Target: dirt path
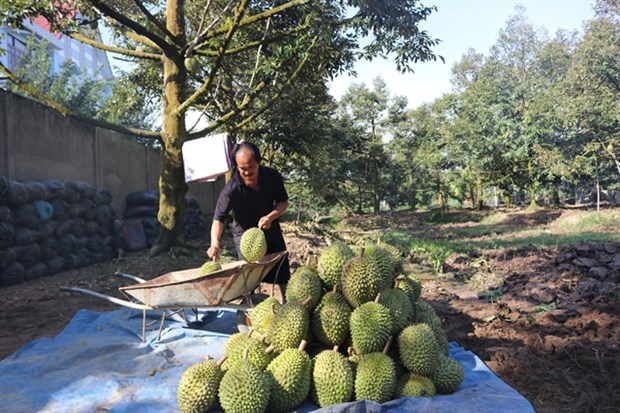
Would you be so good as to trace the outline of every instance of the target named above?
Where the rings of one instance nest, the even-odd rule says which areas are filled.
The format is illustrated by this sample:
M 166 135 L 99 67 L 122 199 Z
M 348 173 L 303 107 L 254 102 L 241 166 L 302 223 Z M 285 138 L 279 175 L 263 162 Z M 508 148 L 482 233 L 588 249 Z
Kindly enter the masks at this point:
M 494 299 L 479 299 L 475 292 L 449 279 L 425 282 L 423 297 L 433 304 L 443 320 L 448 337 L 479 356 L 498 376 L 526 397 L 539 413 L 572 412 L 619 412 L 620 398 L 617 386 L 620 375 L 620 297 L 618 293 L 620 274 L 607 274 L 608 279 L 601 279 L 587 267 L 579 265 L 578 257 L 570 256 L 578 247 L 547 249 L 533 248 L 490 253 L 484 257 L 491 271 L 506 277 L 506 294 Z M 40 337 L 53 337 L 61 331 L 79 309 L 110 310 L 119 307 L 84 295 L 59 291 L 61 285 L 80 286 L 118 297 L 118 287 L 128 282 L 111 275 L 117 270 L 150 279 L 171 270 L 195 267 L 202 263 L 202 257 L 194 253 L 187 256 L 171 254 L 152 259 L 144 252 L 126 256 L 113 262 L 103 263 L 0 289 L 0 358 L 5 358 L 29 342 Z M 325 244 L 321 237 L 301 230 L 286 235 L 293 266 L 301 265 L 314 257 Z M 457 278 L 466 268 L 466 263 L 455 259 L 449 269 Z M 600 248 L 608 248 L 612 257 L 616 251 L 620 254 L 620 243 L 612 243 Z M 413 219 L 403 220 L 403 226 L 412 225 Z M 205 246 L 196 245 L 198 252 Z

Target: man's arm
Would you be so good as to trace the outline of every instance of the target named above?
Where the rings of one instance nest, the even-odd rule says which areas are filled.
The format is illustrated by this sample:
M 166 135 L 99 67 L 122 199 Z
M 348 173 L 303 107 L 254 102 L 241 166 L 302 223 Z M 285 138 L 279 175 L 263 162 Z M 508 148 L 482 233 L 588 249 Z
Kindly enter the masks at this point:
M 258 223 L 258 227 L 262 229 L 269 229 L 273 221 L 282 215 L 288 208 L 289 204 L 288 200 L 277 203 L 273 210 L 268 214 L 260 218 Z
M 220 255 L 220 240 L 224 230 L 224 224 L 220 221 L 214 219 L 212 222 L 211 233 L 211 239 L 210 246 L 207 251 L 207 255 L 212 259 L 215 260 L 219 259 Z

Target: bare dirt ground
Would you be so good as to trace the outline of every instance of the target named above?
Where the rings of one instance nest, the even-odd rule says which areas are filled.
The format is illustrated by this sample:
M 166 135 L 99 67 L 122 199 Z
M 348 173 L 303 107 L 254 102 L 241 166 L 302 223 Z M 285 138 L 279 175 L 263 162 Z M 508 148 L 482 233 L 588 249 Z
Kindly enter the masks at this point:
M 502 379 L 528 399 L 538 412 L 620 412 L 620 394 L 617 390 L 620 374 L 620 275 L 612 264 L 604 274 L 585 261 L 606 253 L 609 262 L 620 255 L 620 242 L 611 242 L 604 245 L 582 244 L 551 248 L 536 247 L 493 251 L 481 257 L 451 256 L 447 261 L 445 277 L 427 280 L 424 285 L 423 297 L 433 305 L 444 321 L 444 327 L 450 339 L 476 354 Z M 199 266 L 205 260 L 201 253 L 206 245 L 197 243 L 194 253 L 186 254 L 181 250 L 155 258 L 148 258 L 148 252 L 134 253 L 115 260 L 61 273 L 15 286 L 0 288 L 0 359 L 5 358 L 32 340 L 45 336 L 52 337 L 60 333 L 79 308 L 102 311 L 117 309 L 117 305 L 84 295 L 59 291 L 58 286 L 80 286 L 106 294 L 120 297 L 118 287 L 129 283 L 112 275 L 116 270 L 149 279 L 173 270 Z M 481 299 L 475 291 L 458 282 L 471 268 L 470 262 L 482 259 L 489 272 L 505 277 L 506 293 L 498 297 Z M 308 262 L 325 246 L 325 239 L 316 232 L 300 228 L 285 234 L 293 268 Z M 517 214 L 503 224 L 503 231 L 509 232 L 511 227 L 533 226 L 550 222 L 564 212 L 554 210 L 525 215 Z M 424 226 L 416 215 L 400 215 L 391 218 L 390 225 L 419 230 Z M 358 226 L 372 228 L 385 224 L 380 217 L 356 222 Z M 451 228 L 448 224 L 436 237 L 449 236 Z

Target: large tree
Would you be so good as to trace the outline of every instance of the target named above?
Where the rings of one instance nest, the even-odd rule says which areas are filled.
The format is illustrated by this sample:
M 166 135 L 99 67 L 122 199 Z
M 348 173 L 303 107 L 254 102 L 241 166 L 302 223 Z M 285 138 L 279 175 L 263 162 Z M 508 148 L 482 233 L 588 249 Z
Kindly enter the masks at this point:
M 349 69 L 356 58 L 370 58 L 388 54 L 394 58 L 397 68 L 402 71 L 410 70 L 412 63 L 436 58 L 431 49 L 437 42 L 418 27 L 420 22 L 428 17 L 435 7 L 426 7 L 416 0 L 393 0 L 378 2 L 355 0 L 322 1 L 298 0 L 271 2 L 243 0 L 209 0 L 205 2 L 177 0 L 157 1 L 124 0 L 113 2 L 101 0 L 48 1 L 1 0 L 0 11 L 3 23 L 18 25 L 26 18 L 43 15 L 51 22 L 52 28 L 96 47 L 140 60 L 140 66 L 152 75 L 143 81 L 151 85 L 159 78 L 162 112 L 161 130 L 140 130 L 107 125 L 112 128 L 161 141 L 163 159 L 159 185 L 160 196 L 159 219 L 161 230 L 152 255 L 182 242 L 184 205 L 187 188 L 184 179 L 181 146 L 186 141 L 220 129 L 234 133 L 265 111 L 293 84 L 299 80 L 301 72 L 310 64 L 327 79 L 340 71 Z M 116 46 L 100 44 L 82 30 L 84 19 L 75 17 L 84 17 L 88 22 L 99 21 L 111 29 L 116 40 Z M 207 125 L 189 134 L 185 115 L 196 106 L 206 117 Z M 26 88 L 30 87 L 3 67 L 1 71 L 17 84 Z M 370 40 L 362 45 L 358 41 L 363 38 Z M 55 105 L 51 99 L 42 99 L 51 105 Z M 73 113 L 65 108 L 66 115 Z

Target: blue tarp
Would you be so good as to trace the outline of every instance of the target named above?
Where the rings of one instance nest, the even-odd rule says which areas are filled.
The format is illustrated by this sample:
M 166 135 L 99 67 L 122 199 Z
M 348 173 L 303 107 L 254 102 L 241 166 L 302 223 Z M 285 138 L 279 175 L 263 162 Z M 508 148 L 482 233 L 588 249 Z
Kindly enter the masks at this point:
M 188 328 L 182 320 L 167 320 L 158 341 L 158 331 L 148 331 L 145 341 L 141 341 L 142 312 L 123 308 L 118 310 L 100 313 L 81 309 L 61 334 L 54 338 L 42 338 L 30 343 L 0 362 L 0 412 L 20 413 L 45 412 L 133 412 L 178 412 L 176 397 L 177 384 L 184 370 L 190 365 L 208 356 L 218 359 L 223 355 L 223 348 L 229 334 L 236 332 L 235 312 L 224 310 L 206 311 L 198 313 L 203 321 L 201 329 Z M 320 409 L 309 401 L 296 410 L 300 413 L 419 412 L 475 411 L 479 413 L 517 413 L 534 412 L 532 406 L 525 398 L 494 375 L 476 355 L 451 341 L 449 355 L 462 363 L 465 369 L 465 380 L 455 394 L 418 399 L 414 398 L 393 400 L 382 405 L 370 402 L 352 402 Z

